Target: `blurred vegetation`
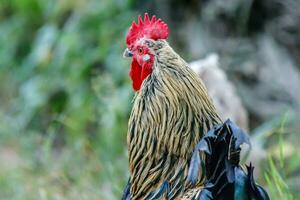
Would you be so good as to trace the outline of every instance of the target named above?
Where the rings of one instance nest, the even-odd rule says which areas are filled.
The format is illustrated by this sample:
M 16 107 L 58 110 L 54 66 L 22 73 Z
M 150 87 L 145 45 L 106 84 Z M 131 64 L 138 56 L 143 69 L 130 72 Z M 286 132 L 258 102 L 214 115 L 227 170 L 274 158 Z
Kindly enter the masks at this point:
M 132 14 L 129 8 L 131 2 L 103 0 L 86 1 L 78 0 L 74 1 L 18 0 L 5 0 L 0 3 L 0 138 L 1 143 L 0 150 L 3 158 L 0 171 L 0 199 L 113 199 L 121 193 L 128 172 L 126 152 L 126 128 L 132 93 L 127 76 L 128 64 L 122 57 L 122 52 L 125 47 L 124 40 L 128 26 L 131 22 Z
M 180 21 L 183 13 L 167 0 L 163 4 L 129 0 L 59 0 L 1 0 L 0 5 L 0 161 L 0 199 L 28 200 L 41 199 L 118 199 L 128 176 L 128 168 L 126 148 L 126 130 L 133 94 L 128 76 L 129 61 L 122 59 L 122 53 L 125 47 L 124 38 L 131 21 L 136 19 L 137 14 L 147 9 L 159 15 L 164 11 L 161 17 Z M 300 150 L 296 148 L 298 140 L 294 133 L 299 133 L 299 129 L 289 129 L 289 122 L 299 118 L 294 117 L 282 126 L 282 118 L 278 119 L 258 120 L 253 119 L 256 129 L 253 130 L 253 140 L 257 140 L 261 143 L 269 158 L 264 162 L 264 166 L 257 166 L 261 174 L 260 181 L 266 184 L 273 199 L 278 199 L 278 193 L 282 197 L 299 196 L 300 180 L 299 176 L 300 162 Z M 234 21 L 231 15 L 230 24 L 237 35 L 229 33 L 224 36 L 243 36 L 252 37 L 253 32 L 262 32 L 261 27 L 255 30 L 252 17 L 249 29 L 242 25 L 247 24 L 247 19 Z M 217 20 L 211 16 L 227 13 L 236 14 L 238 6 L 234 9 L 220 6 L 220 1 L 213 1 L 215 6 L 207 6 L 204 21 Z M 175 31 L 175 23 L 169 22 L 174 34 L 170 39 L 181 53 L 192 59 L 198 51 L 189 54 L 188 44 L 184 45 L 184 40 L 173 41 L 180 33 L 180 29 Z M 186 12 L 195 10 L 194 1 L 188 6 L 184 6 L 183 0 L 175 3 Z M 177 12 L 171 15 L 166 3 Z M 297 55 L 298 48 L 291 48 L 293 54 Z M 240 5 L 240 1 L 236 1 L 231 4 Z M 153 4 L 161 8 L 158 12 Z M 227 57 L 226 51 L 220 51 Z

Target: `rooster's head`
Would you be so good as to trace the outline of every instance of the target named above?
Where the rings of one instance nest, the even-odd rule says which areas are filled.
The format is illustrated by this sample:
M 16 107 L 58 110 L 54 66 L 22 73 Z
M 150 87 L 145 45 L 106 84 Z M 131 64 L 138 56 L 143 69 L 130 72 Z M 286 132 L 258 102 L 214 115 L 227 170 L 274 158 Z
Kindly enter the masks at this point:
M 151 74 L 155 60 L 155 48 L 157 48 L 156 41 L 167 39 L 169 33 L 167 24 L 166 24 L 160 19 L 158 19 L 154 16 L 150 19 L 148 14 L 146 12 L 144 16 L 144 22 L 140 16 L 139 16 L 137 25 L 134 21 L 132 24 L 127 35 L 126 40 L 127 47 L 124 53 L 124 57 L 132 57 L 131 68 L 129 74 L 132 80 L 133 88 L 135 91 L 139 91 L 142 84 L 145 78 L 146 78 Z

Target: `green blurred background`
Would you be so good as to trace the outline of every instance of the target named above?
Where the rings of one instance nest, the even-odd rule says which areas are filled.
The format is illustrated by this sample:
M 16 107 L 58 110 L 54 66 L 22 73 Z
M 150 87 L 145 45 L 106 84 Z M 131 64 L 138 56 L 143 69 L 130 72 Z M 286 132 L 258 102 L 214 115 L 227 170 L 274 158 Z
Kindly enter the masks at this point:
M 131 22 L 146 11 L 162 18 L 169 24 L 171 32 L 169 41 L 178 53 L 188 61 L 200 58 L 212 52 L 217 52 L 220 56 L 221 67 L 236 86 L 239 94 L 249 113 L 250 131 L 253 141 L 259 144 L 261 149 L 256 153 L 266 155 L 256 168 L 259 172 L 258 179 L 269 191 L 273 199 L 298 199 L 300 185 L 299 114 L 300 96 L 300 2 L 296 0 L 279 1 L 273 0 L 235 0 L 223 1 L 219 0 L 187 1 L 180 0 L 174 1 L 96 0 L 0 0 L 0 199 L 27 200 L 103 199 L 108 200 L 119 199 L 128 176 L 128 167 L 126 145 L 126 131 L 133 93 L 128 75 L 129 61 L 122 58 L 122 53 L 125 47 L 125 37 Z

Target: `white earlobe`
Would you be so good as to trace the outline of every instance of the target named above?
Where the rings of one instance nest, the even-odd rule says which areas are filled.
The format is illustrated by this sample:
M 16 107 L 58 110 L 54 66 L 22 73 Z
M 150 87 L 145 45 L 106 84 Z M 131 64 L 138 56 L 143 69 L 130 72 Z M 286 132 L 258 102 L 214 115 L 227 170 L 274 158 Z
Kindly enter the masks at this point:
M 143 56 L 143 61 L 148 61 L 150 58 L 151 57 L 147 54 Z

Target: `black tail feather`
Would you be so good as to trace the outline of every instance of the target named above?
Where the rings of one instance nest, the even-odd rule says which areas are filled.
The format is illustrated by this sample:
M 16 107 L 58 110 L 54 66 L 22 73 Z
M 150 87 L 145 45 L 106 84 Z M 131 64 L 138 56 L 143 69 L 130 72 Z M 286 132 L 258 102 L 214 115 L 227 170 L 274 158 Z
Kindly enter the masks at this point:
M 239 127 L 229 120 L 227 120 L 224 124 L 216 127 L 209 131 L 206 136 L 203 137 L 196 147 L 192 157 L 188 176 L 188 180 L 193 184 L 197 181 L 198 174 L 202 167 L 200 166 L 201 162 L 205 163 L 205 171 L 206 181 L 203 189 L 198 198 L 200 200 L 223 200 L 227 199 L 238 200 L 270 200 L 265 190 L 254 182 L 253 173 L 253 167 L 250 165 L 247 169 L 247 173 L 239 166 L 241 146 L 244 142 L 250 145 L 250 141 L 248 137 Z M 200 153 L 205 153 L 205 160 L 201 161 L 200 157 Z

